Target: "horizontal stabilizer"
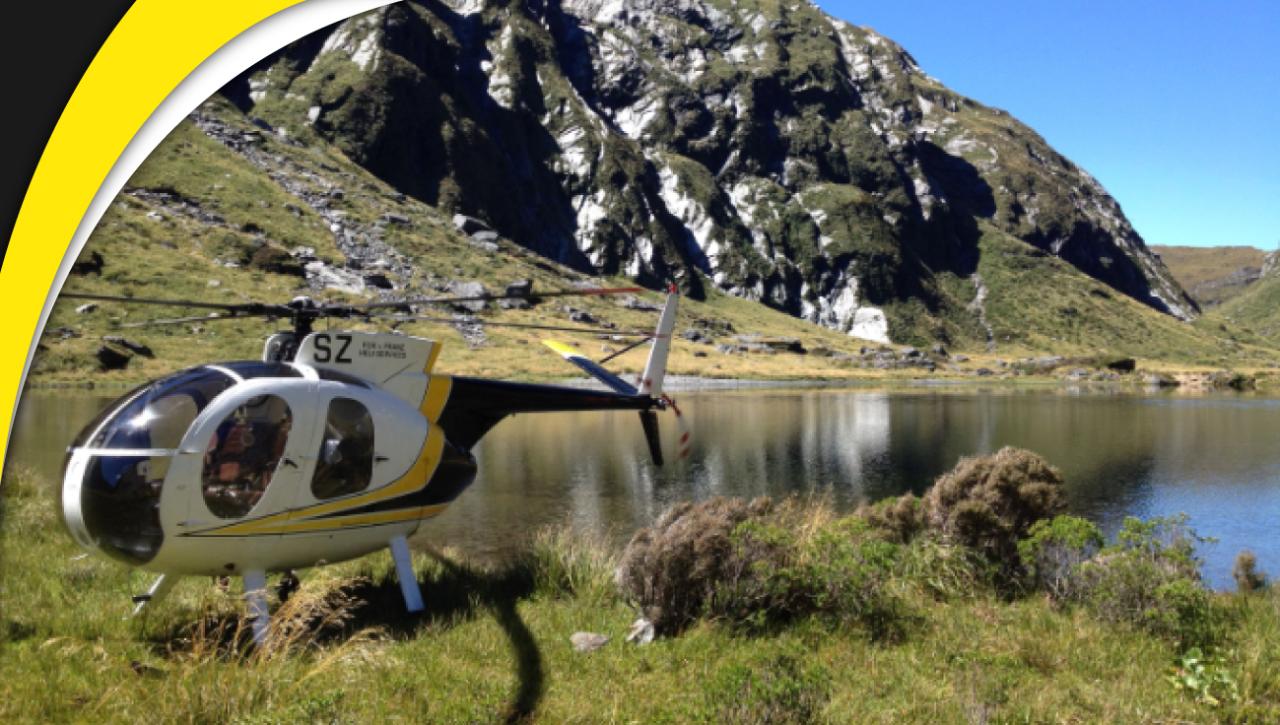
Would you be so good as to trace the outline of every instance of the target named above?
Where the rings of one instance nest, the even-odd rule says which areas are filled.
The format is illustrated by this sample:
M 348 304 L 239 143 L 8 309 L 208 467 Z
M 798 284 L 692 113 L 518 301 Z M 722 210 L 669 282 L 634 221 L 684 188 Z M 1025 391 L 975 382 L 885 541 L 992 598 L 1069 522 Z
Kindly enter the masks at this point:
M 638 391 L 635 387 L 586 357 L 570 346 L 558 342 L 543 340 L 545 345 L 613 390 L 624 395 L 637 395 Z

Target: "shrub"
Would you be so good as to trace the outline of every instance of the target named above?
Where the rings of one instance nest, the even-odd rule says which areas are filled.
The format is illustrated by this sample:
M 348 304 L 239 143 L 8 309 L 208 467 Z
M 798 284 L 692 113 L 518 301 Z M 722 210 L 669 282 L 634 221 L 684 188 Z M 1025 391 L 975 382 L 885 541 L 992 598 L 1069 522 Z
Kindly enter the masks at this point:
M 674 634 L 703 614 L 752 631 L 772 627 L 801 617 L 816 615 L 867 625 L 874 637 L 890 637 L 899 633 L 900 605 L 887 589 L 901 546 L 879 539 L 861 518 L 853 516 L 833 521 L 791 501 L 775 504 L 764 498 L 749 503 L 731 499 L 716 499 L 698 504 L 680 504 L 665 512 L 653 526 L 638 532 L 624 552 L 616 578 L 622 593 L 652 622 L 658 634 Z
M 938 600 L 946 600 L 969 596 L 990 589 L 993 581 L 993 572 L 991 564 L 975 551 L 966 547 L 951 545 L 929 536 L 922 536 L 902 548 L 896 568 L 898 576 Z
M 1173 639 L 1188 647 L 1212 644 L 1221 636 L 1226 612 L 1200 583 L 1199 562 L 1194 556 L 1194 542 L 1204 541 L 1187 526 L 1185 516 L 1144 521 L 1129 517 L 1117 537 L 1117 543 L 1076 568 L 1070 591 L 1102 621 L 1127 623 L 1158 635 Z
M 1237 585 L 1238 591 L 1245 594 L 1260 591 L 1266 588 L 1267 582 L 1265 574 L 1257 570 L 1257 560 L 1253 551 L 1243 550 L 1236 557 L 1232 573 Z
M 1076 597 L 1075 587 L 1081 582 L 1077 572 L 1079 566 L 1096 555 L 1105 543 L 1104 537 L 1096 526 L 1089 521 L 1073 516 L 1061 515 L 1049 520 L 1041 520 L 1032 525 L 1027 538 L 1018 542 L 1019 557 L 1031 585 L 1048 593 L 1054 601 L 1066 601 Z
M 794 723 L 805 724 L 817 721 L 830 696 L 830 676 L 821 665 L 807 663 L 801 653 L 784 652 L 751 663 L 734 665 L 722 669 L 713 676 L 706 689 L 704 719 L 713 722 L 769 725 Z
M 854 513 L 863 519 L 886 539 L 898 543 L 908 543 L 926 527 L 920 498 L 912 494 L 906 494 L 901 496 L 888 498 L 871 505 L 863 504 Z
M 724 570 L 724 579 L 718 584 L 709 603 L 708 614 L 747 629 L 762 629 L 815 613 L 838 621 L 864 624 L 875 638 L 892 638 L 900 633 L 901 615 L 899 603 L 884 587 L 893 572 L 900 547 L 871 535 L 865 521 L 852 516 L 812 530 L 795 526 L 790 506 L 775 511 L 771 520 L 749 520 L 739 525 L 733 535 L 734 549 Z
M 1008 579 L 1020 569 L 1017 542 L 1026 535 L 1035 522 L 1060 513 L 1064 507 L 1061 475 L 1040 456 L 1027 450 L 1006 447 L 992 455 L 962 459 L 953 470 L 938 478 L 923 500 L 924 520 L 930 528 L 947 538 L 975 549 L 1000 568 L 1002 574 Z
M 749 503 L 739 499 L 716 498 L 700 503 L 680 503 L 666 510 L 652 526 L 638 530 L 624 550 L 614 578 L 621 592 L 652 623 L 659 634 L 673 634 L 701 615 L 716 587 L 724 580 L 727 565 L 734 550 L 733 532 L 739 524 L 750 518 L 760 518 L 773 509 L 772 501 L 763 497 Z

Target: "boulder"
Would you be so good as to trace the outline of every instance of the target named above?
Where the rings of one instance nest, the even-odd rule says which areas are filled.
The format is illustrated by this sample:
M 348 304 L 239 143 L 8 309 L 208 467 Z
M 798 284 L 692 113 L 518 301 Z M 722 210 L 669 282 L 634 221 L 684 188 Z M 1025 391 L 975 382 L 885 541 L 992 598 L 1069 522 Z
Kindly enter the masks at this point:
M 471 235 L 476 232 L 485 231 L 492 231 L 492 227 L 487 223 L 477 218 L 461 214 L 455 214 L 452 218 L 452 223 L 457 230 L 465 234 Z
M 410 223 L 410 219 L 404 215 L 392 212 L 388 212 L 381 215 L 380 219 L 389 224 L 394 224 L 404 226 L 408 226 Z
M 129 354 L 105 344 L 100 346 L 95 355 L 99 363 L 101 369 L 107 371 L 125 369 L 132 358 L 133 357 Z
M 466 282 L 462 281 L 453 281 L 448 284 L 447 289 L 449 294 L 456 297 L 476 297 L 488 295 L 488 291 L 483 284 L 477 281 Z M 450 302 L 450 306 L 461 311 L 476 313 L 481 312 L 487 308 L 487 300 L 467 300 L 469 301 Z
M 482 244 L 491 243 L 495 245 L 499 238 L 499 236 L 497 232 L 489 230 L 482 230 L 474 233 L 470 235 L 470 238 L 473 243 Z
M 76 314 L 89 314 L 95 312 L 98 308 L 97 303 L 90 302 L 81 305 L 75 308 Z
M 124 348 L 133 353 L 149 358 L 154 358 L 154 353 L 147 345 L 119 336 L 112 335 L 102 336 L 102 340 L 106 343 Z
M 1169 388 L 1176 387 L 1180 385 L 1179 381 L 1167 375 L 1159 373 L 1149 373 L 1143 376 L 1142 381 L 1143 385 L 1148 387 L 1163 388 Z
M 524 296 L 498 300 L 499 307 L 503 309 L 530 309 L 533 305 L 533 301 L 529 298 L 532 294 L 533 284 L 531 280 L 524 279 L 511 282 L 505 287 L 504 294 L 509 295 L 522 295 Z
M 92 251 L 88 260 L 78 261 L 74 263 L 71 269 L 71 274 L 81 276 L 92 274 L 100 276 L 104 265 L 104 259 L 100 253 Z
M 1136 362 L 1134 358 L 1116 358 L 1105 362 L 1103 367 L 1118 372 L 1129 373 L 1134 371 L 1136 367 Z

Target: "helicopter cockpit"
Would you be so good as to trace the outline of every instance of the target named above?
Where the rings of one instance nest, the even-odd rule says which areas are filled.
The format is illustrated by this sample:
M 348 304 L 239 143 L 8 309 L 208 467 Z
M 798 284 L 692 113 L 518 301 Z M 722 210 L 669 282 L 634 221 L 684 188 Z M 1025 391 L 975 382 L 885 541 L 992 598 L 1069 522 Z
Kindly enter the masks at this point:
M 197 416 L 220 395 L 237 384 L 257 378 L 301 378 L 304 374 L 290 364 L 247 361 L 190 368 L 132 390 L 110 405 L 84 428 L 68 450 L 65 468 L 80 480 L 79 496 L 63 501 L 71 532 L 85 544 L 100 547 L 105 553 L 133 564 L 142 564 L 154 557 L 164 538 L 160 517 L 160 495 L 169 467 Z M 281 397 L 264 393 L 245 401 L 220 422 L 204 453 L 203 498 L 214 516 L 231 517 L 244 515 L 260 497 L 281 458 L 284 443 L 292 425 L 292 411 Z

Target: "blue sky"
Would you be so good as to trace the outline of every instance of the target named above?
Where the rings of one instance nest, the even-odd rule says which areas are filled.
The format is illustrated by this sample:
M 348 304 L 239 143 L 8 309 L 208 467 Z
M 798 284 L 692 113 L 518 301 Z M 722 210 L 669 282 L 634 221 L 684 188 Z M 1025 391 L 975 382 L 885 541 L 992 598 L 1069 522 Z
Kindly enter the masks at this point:
M 1006 110 L 1038 131 L 1051 145 L 1095 176 L 1112 193 L 1147 244 L 1254 245 L 1270 251 L 1280 245 L 1280 0 L 1218 2 L 1181 0 L 1021 0 L 869 2 L 816 0 L 826 12 L 858 25 L 869 26 L 906 47 L 925 71 L 959 93 Z

